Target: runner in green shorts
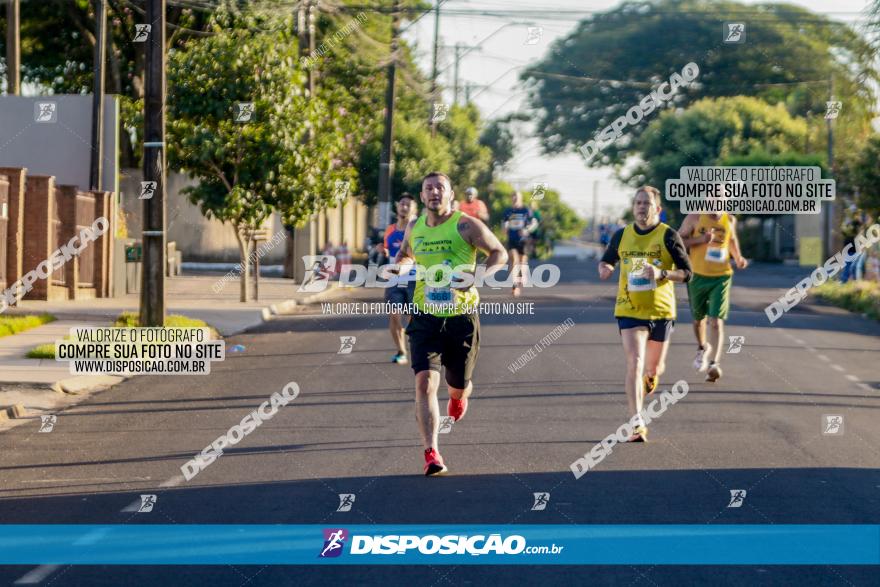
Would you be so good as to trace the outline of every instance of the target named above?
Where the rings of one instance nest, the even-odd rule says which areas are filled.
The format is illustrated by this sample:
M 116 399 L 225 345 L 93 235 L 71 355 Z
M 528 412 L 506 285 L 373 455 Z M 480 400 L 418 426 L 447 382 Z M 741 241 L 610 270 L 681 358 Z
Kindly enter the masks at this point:
M 706 381 L 715 382 L 722 376 L 720 361 L 723 336 L 723 323 L 728 318 L 733 270 L 729 262 L 732 257 L 739 269 L 745 269 L 749 263 L 741 254 L 736 232 L 736 219 L 726 213 L 692 214 L 687 216 L 678 231 L 689 250 L 689 255 L 694 274 L 688 285 L 688 290 L 694 330 L 698 346 L 693 368 L 707 373 Z M 706 340 L 706 326 L 707 316 L 711 333 L 711 343 Z

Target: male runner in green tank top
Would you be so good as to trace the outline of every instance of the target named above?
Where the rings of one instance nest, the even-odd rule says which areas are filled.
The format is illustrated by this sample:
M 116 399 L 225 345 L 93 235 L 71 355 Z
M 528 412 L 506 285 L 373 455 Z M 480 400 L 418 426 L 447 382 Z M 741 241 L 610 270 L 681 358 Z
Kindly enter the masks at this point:
M 423 179 L 421 197 L 427 213 L 409 224 L 395 262 L 413 260 L 417 267 L 416 284 L 413 300 L 416 310 L 406 330 L 409 340 L 416 385 L 416 415 L 424 446 L 425 476 L 444 474 L 447 469 L 438 450 L 440 413 L 437 395 L 440 379 L 440 366 L 445 367 L 445 376 L 450 396 L 446 413 L 457 421 L 464 416 L 472 389 L 471 379 L 479 350 L 480 325 L 477 310 L 479 295 L 473 284 L 477 249 L 487 254 L 485 276 L 492 275 L 506 266 L 507 254 L 503 246 L 481 220 L 451 208 L 454 197 L 449 177 L 439 172 L 432 172 Z

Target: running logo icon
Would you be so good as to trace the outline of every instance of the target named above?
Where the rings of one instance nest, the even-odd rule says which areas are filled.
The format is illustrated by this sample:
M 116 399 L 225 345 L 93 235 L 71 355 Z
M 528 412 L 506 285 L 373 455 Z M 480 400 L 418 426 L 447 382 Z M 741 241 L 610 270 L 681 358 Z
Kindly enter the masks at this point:
M 723 39 L 723 43 L 743 43 L 745 40 L 746 27 L 745 23 L 736 23 L 726 22 L 724 26 L 725 35 Z
M 250 122 L 255 111 L 255 106 L 253 102 L 240 102 L 235 104 L 234 117 L 234 122 Z
M 546 187 L 546 183 L 542 182 L 535 184 L 532 192 L 531 199 L 540 201 L 544 199 L 545 195 Z
M 842 107 L 842 102 L 838 101 L 827 101 L 826 104 L 826 112 L 824 118 L 827 120 L 836 119 L 838 116 Z
M 842 435 L 844 431 L 844 421 L 842 415 L 823 415 L 822 418 L 823 423 L 822 428 L 822 435 Z
M 38 432 L 43 433 L 48 433 L 53 431 L 54 426 L 57 421 L 57 415 L 42 415 L 41 418 L 41 424 L 40 428 Z
M 741 351 L 745 341 L 745 336 L 740 336 L 730 335 L 729 338 L 729 346 L 727 350 L 727 354 L 739 354 Z
M 349 194 L 350 188 L 350 182 L 345 180 L 336 180 L 334 186 L 334 197 L 337 202 L 341 202 L 347 198 Z
M 40 123 L 53 123 L 57 121 L 57 103 L 53 102 L 37 102 L 35 105 L 35 122 Z
M 338 507 L 337 512 L 347 512 L 351 511 L 353 504 L 355 500 L 355 494 L 339 494 L 340 503 Z
M 297 291 L 300 292 L 317 293 L 322 292 L 328 288 L 330 277 L 335 274 L 336 262 L 335 256 L 325 255 L 308 255 L 303 257 L 306 272 L 306 276 Z
M 154 494 L 140 494 L 141 504 L 138 510 L 137 509 L 137 513 L 148 513 L 152 511 L 157 500 L 157 496 Z
M 441 122 L 445 120 L 448 112 L 449 105 L 444 103 L 433 103 L 433 112 L 431 122 Z
M 535 45 L 539 43 L 542 37 L 543 33 L 543 27 L 529 26 L 527 29 L 527 37 L 524 43 L 526 45 Z
M 545 510 L 549 502 L 550 496 L 549 492 L 537 492 L 533 494 L 534 498 L 534 502 L 531 511 L 541 511 Z
M 142 42 L 146 41 L 151 31 L 151 24 L 135 24 L 135 35 L 132 41 L 135 42 Z
M 324 537 L 323 549 L 319 554 L 319 558 L 331 558 L 340 556 L 343 552 L 344 544 L 348 537 L 348 532 L 343 529 L 323 529 Z
M 451 433 L 455 420 L 452 416 L 443 416 L 440 421 L 438 433 L 443 434 Z
M 747 490 L 742 490 L 736 489 L 734 490 L 730 490 L 730 501 L 727 508 L 737 508 L 741 507 L 747 494 Z
M 339 350 L 337 354 L 351 354 L 351 353 L 356 342 L 356 337 L 352 336 L 340 336 L 340 346 Z
M 139 200 L 150 199 L 154 196 L 157 186 L 157 181 L 141 181 L 141 192 L 138 198 Z

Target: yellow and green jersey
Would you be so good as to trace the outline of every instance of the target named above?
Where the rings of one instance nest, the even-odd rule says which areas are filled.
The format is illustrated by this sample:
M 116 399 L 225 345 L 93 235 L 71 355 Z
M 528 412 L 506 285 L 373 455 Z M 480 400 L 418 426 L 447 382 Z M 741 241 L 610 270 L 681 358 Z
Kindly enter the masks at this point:
M 714 228 L 712 241 L 708 243 L 695 244 L 690 247 L 690 260 L 695 274 L 703 276 L 718 277 L 732 274 L 733 270 L 730 264 L 729 251 L 729 246 L 732 234 L 730 216 L 726 213 L 722 213 L 721 217 L 716 220 L 709 214 L 701 214 L 690 236 L 691 238 L 702 235 Z
M 443 223 L 433 227 L 428 226 L 426 222 L 427 215 L 420 216 L 410 233 L 410 245 L 418 269 L 413 300 L 419 311 L 442 317 L 449 317 L 475 311 L 480 298 L 477 289 L 472 286 L 466 291 L 450 288 L 450 278 L 454 271 L 474 271 L 476 266 L 476 248 L 464 240 L 458 231 L 458 223 L 463 213 L 457 211 Z
M 642 233 L 634 224 L 630 224 L 615 234 L 602 260 L 613 265 L 620 262 L 620 273 L 615 308 L 615 316 L 651 320 L 676 319 L 676 305 L 673 282 L 664 279 L 658 283 L 644 268 L 649 264 L 662 270 L 685 269 L 686 279 L 690 277 L 690 264 L 681 238 L 672 228 L 662 222 Z

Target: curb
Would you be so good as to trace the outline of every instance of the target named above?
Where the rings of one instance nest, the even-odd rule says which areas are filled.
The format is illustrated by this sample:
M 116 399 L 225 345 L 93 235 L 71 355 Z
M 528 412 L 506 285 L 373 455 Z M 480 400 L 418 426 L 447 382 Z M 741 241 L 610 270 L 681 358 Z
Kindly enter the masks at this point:
M 301 300 L 288 300 L 275 304 L 270 305 L 267 310 L 264 307 L 264 320 L 268 320 L 275 316 L 291 314 L 297 306 L 313 304 L 323 301 L 328 297 L 339 289 L 338 283 L 330 283 L 324 291 L 316 293 Z M 268 309 L 269 316 L 265 317 Z
M 77 395 L 105 390 L 127 379 L 127 377 L 106 375 L 82 375 L 61 380 L 50 386 L 54 391 L 67 394 Z
M 22 418 L 26 417 L 26 410 L 22 404 L 16 404 L 7 408 L 0 410 L 0 421 Z

